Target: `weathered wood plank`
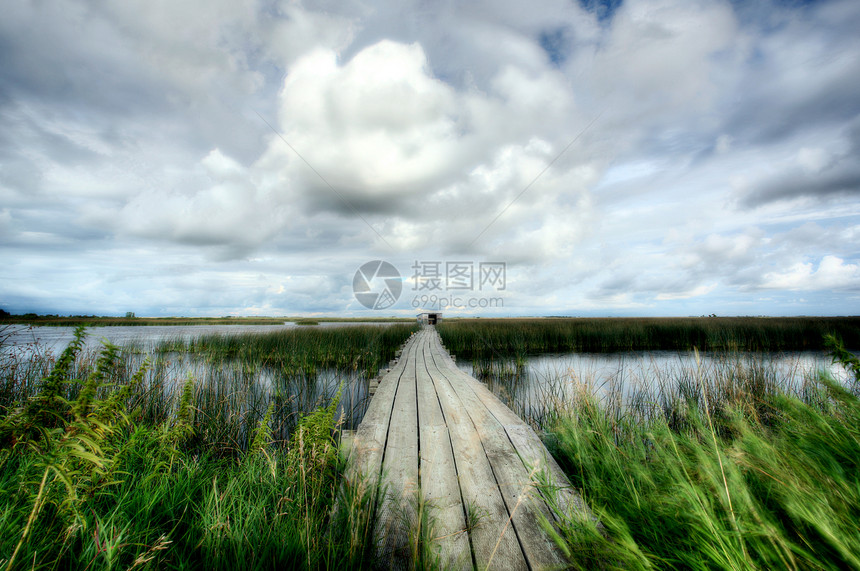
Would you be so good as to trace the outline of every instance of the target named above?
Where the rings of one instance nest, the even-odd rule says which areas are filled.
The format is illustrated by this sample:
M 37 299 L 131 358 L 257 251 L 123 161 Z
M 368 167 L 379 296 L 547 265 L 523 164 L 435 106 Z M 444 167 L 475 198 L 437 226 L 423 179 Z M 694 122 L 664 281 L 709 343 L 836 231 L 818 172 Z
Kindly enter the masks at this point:
M 486 569 L 491 562 L 494 569 L 529 569 L 514 528 L 507 523 L 510 515 L 478 433 L 465 407 L 446 377 L 439 370 L 432 355 L 426 362 L 450 431 L 462 495 L 470 512 L 470 535 L 477 569 Z
M 380 480 L 387 490 L 376 510 L 377 553 L 383 566 L 407 568 L 415 553 L 416 508 L 419 497 L 436 523 L 431 545 L 438 544 L 443 568 L 514 569 L 548 569 L 565 567 L 565 559 L 541 527 L 540 520 L 552 521 L 553 514 L 533 485 L 537 471 L 543 470 L 560 489 L 549 500 L 567 509 L 588 511 L 534 431 L 492 394 L 484 385 L 458 369 L 431 326 L 416 334 L 404 346 L 399 360 L 382 379 L 356 435 L 349 474 L 362 473 L 372 485 Z
M 368 485 L 374 487 L 378 483 L 381 470 L 383 454 L 397 387 L 406 364 L 406 360 L 401 360 L 396 367 L 383 378 L 356 432 L 353 445 L 353 456 L 355 460 L 351 465 L 350 477 L 353 478 L 359 474 L 363 475 Z M 413 336 L 407 343 L 407 347 L 415 343 L 417 337 Z
M 348 468 L 346 474 L 347 486 L 354 486 L 359 494 L 370 491 L 372 505 L 377 506 L 382 501 L 378 496 L 379 487 L 384 485 L 380 480 L 385 449 L 392 412 L 399 383 L 408 361 L 403 358 L 380 382 L 378 389 L 371 401 L 363 419 L 356 431 L 350 449 Z M 413 335 L 404 346 L 404 350 L 408 350 L 418 339 Z M 380 532 L 374 530 L 378 551 L 380 542 Z
M 448 428 L 431 377 L 426 368 L 424 352 L 429 350 L 425 342 L 416 349 L 419 353 L 416 363 L 416 371 L 420 452 L 420 481 L 426 509 L 434 526 L 431 532 L 433 540 L 429 548 L 438 548 L 439 561 L 444 569 L 472 569 L 472 561 L 464 509 L 458 479 L 457 469 Z
M 536 467 L 544 476 L 554 490 L 554 498 L 546 498 L 557 505 L 564 512 L 572 516 L 576 512 L 583 517 L 593 517 L 577 491 L 571 486 L 567 477 L 533 430 L 506 406 L 481 382 L 457 369 L 457 373 L 464 382 L 471 386 L 477 397 L 482 401 L 501 424 L 529 471 Z M 451 368 L 456 368 L 456 364 L 451 358 L 448 363 Z M 444 362 L 447 355 L 443 350 L 440 356 Z M 441 342 L 436 334 L 435 342 L 441 347 Z M 554 520 L 558 520 L 557 515 L 553 512 Z M 544 490 L 547 494 L 553 490 Z
M 378 549 L 383 559 L 393 569 L 406 569 L 414 554 L 413 546 L 410 542 L 410 531 L 416 518 L 415 508 L 419 494 L 418 414 L 415 369 L 420 342 L 411 345 L 397 388 L 386 441 L 382 469 L 384 492 L 378 511 L 377 526 Z
M 552 521 L 553 516 L 540 498 L 533 484 L 535 473 L 529 471 L 504 429 L 490 410 L 476 395 L 473 386 L 463 379 L 469 377 L 457 369 L 451 367 L 443 360 L 439 372 L 448 379 L 470 416 L 481 440 L 508 509 L 513 524 L 531 568 L 536 569 L 550 569 L 564 567 L 565 561 L 564 556 L 540 526 L 541 520 Z M 494 408 L 505 406 L 490 394 L 495 401 L 491 403 Z M 441 349 L 434 355 L 440 355 Z
M 488 407 L 500 423 L 528 469 L 537 468 L 554 490 L 544 490 L 548 493 L 554 491 L 554 497 L 548 500 L 555 503 L 564 512 L 572 516 L 576 511 L 582 517 L 591 517 L 590 511 L 584 503 L 576 490 L 571 486 L 567 477 L 531 427 L 527 425 L 506 407 L 501 408 L 491 407 L 488 403 Z M 475 393 L 483 402 L 497 399 L 485 386 L 469 376 L 464 376 L 464 382 L 472 386 Z

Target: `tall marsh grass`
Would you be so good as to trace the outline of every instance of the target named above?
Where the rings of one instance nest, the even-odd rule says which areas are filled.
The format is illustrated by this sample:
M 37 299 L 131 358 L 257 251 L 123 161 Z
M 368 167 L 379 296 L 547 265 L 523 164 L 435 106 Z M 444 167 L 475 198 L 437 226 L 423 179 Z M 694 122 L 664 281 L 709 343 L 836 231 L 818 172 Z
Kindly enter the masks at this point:
M 553 318 L 531 319 L 480 319 L 445 321 L 437 327 L 444 344 L 453 354 L 470 359 L 486 359 L 554 352 L 595 352 L 649 350 L 663 350 L 760 351 L 777 351 L 822 349 L 824 334 L 839 334 L 849 347 L 860 347 L 860 317 L 793 317 L 789 318 L 711 317 L 707 318 Z
M 600 524 L 567 514 L 559 514 L 563 524 L 559 538 L 576 568 L 679 569 L 860 569 L 860 422 L 859 377 L 847 388 L 823 374 L 797 391 L 788 394 L 778 380 L 751 367 L 714 377 L 711 370 L 697 370 L 692 378 L 676 379 L 675 389 L 652 392 L 649 398 L 630 401 L 598 395 L 585 384 L 574 398 L 556 404 L 551 415 L 541 418 L 548 446 L 597 516 Z
M 144 569 L 337 569 L 366 567 L 371 556 L 370 493 L 348 487 L 341 477 L 344 467 L 333 433 L 338 427 L 338 396 L 318 410 L 304 411 L 287 438 L 278 441 L 278 392 L 269 400 L 241 385 L 243 377 L 226 375 L 222 385 L 212 381 L 203 386 L 193 377 L 172 382 L 171 388 L 146 383 L 156 366 L 146 362 L 138 369 L 129 369 L 131 361 L 110 345 L 94 355 L 83 352 L 83 331 L 79 330 L 70 346 L 58 357 L 46 353 L 20 364 L 10 352 L 3 365 L 21 365 L 3 370 L 3 399 L 0 408 L 0 569 Z M 262 409 L 252 416 L 249 409 Z M 225 386 L 239 380 L 240 386 Z
M 781 354 L 718 352 L 705 354 L 681 352 L 648 357 L 647 353 L 612 355 L 574 355 L 501 360 L 480 361 L 481 368 L 471 372 L 518 415 L 539 427 L 575 402 L 583 391 L 593 395 L 616 414 L 630 415 L 645 422 L 658 415 L 675 416 L 679 409 L 689 404 L 701 407 L 710 394 L 710 412 L 717 415 L 727 403 L 748 402 L 751 397 L 784 393 L 804 399 L 813 399 L 819 390 L 812 362 L 799 355 Z
M 178 339 L 162 342 L 153 347 L 131 344 L 118 349 L 109 382 L 119 385 L 128 384 L 138 369 L 143 368 L 143 377 L 130 394 L 129 406 L 138 421 L 158 425 L 175 415 L 189 377 L 192 395 L 195 442 L 197 447 L 225 456 L 238 453 L 249 445 L 252 432 L 271 405 L 270 423 L 275 444 L 285 445 L 300 416 L 330 403 L 336 394 L 340 395 L 338 416 L 348 429 L 359 421 L 367 405 L 364 388 L 368 379 L 393 358 L 396 350 L 416 328 L 412 325 L 397 324 L 384 326 L 359 326 L 339 328 L 290 330 L 262 334 L 210 335 L 188 340 Z M 0 411 L 33 397 L 39 389 L 42 380 L 56 365 L 59 356 L 37 345 L 10 349 L 0 354 Z M 68 368 L 69 378 L 83 381 L 96 362 L 99 352 L 80 348 Z M 72 382 L 62 386 L 63 398 L 75 399 L 79 384 Z
M 478 373 L 543 435 L 545 443 L 596 516 L 596 521 L 557 509 L 560 532 L 551 532 L 577 569 L 860 569 L 860 360 L 827 331 L 842 331 L 850 347 L 858 347 L 856 319 L 710 320 L 680 320 L 572 320 L 449 322 L 438 328 L 449 350 L 473 359 Z M 632 379 L 622 371 L 603 381 L 569 370 L 535 385 L 515 363 L 524 354 L 552 351 L 667 348 L 684 350 L 696 347 L 729 350 L 722 358 L 654 372 L 645 379 Z M 785 373 L 762 358 L 737 356 L 732 349 L 789 349 L 826 347 L 849 374 L 849 383 L 837 382 L 825 372 L 811 373 L 802 383 L 786 383 Z
M 354 326 L 338 328 L 303 328 L 295 330 L 284 330 L 268 333 L 248 333 L 236 335 L 213 334 L 200 336 L 190 340 L 179 339 L 162 343 L 155 349 L 160 353 L 180 352 L 201 354 L 210 359 L 234 359 L 245 365 L 279 367 L 288 375 L 303 373 L 310 375 L 323 368 L 332 368 L 342 372 L 353 371 L 372 377 L 376 371 L 394 357 L 395 350 L 417 329 L 415 325 L 397 324 L 382 326 Z

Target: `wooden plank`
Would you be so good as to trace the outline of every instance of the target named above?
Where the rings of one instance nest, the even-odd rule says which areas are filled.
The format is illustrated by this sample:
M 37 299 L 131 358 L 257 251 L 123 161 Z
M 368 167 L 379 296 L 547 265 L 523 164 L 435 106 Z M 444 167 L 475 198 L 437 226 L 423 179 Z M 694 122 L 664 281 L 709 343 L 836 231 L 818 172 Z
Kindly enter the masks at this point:
M 433 382 L 426 368 L 424 353 L 430 350 L 427 342 L 421 342 L 417 349 L 416 371 L 420 452 L 420 480 L 425 506 L 434 525 L 432 532 L 434 540 L 428 548 L 438 548 L 439 562 L 444 569 L 472 569 L 472 560 L 466 524 L 465 509 L 462 501 L 457 472 L 449 431 Z
M 448 360 L 441 360 L 440 375 L 445 376 L 460 399 L 472 420 L 483 445 L 511 517 L 511 521 L 519 538 L 524 552 L 532 569 L 545 569 L 563 567 L 566 562 L 563 555 L 541 527 L 540 520 L 552 521 L 553 516 L 534 489 L 532 481 L 534 474 L 530 473 L 504 429 L 487 407 L 476 395 L 472 387 L 462 379 L 469 376 L 451 367 Z M 435 354 L 441 356 L 441 348 Z M 499 406 L 505 406 L 496 398 Z
M 548 499 L 569 515 L 577 513 L 581 517 L 589 517 L 594 519 L 592 514 L 555 460 L 550 454 L 532 428 L 526 424 L 507 407 L 497 399 L 493 393 L 477 380 L 461 372 L 464 383 L 468 383 L 480 400 L 486 404 L 488 408 L 500 423 L 528 469 L 537 467 L 555 491 L 554 497 Z
M 456 369 L 457 373 L 464 382 L 470 385 L 478 398 L 482 401 L 501 424 L 528 469 L 536 467 L 543 472 L 549 483 L 555 490 L 555 497 L 546 499 L 553 502 L 567 514 L 596 519 L 557 463 L 547 450 L 533 429 L 524 422 L 503 403 L 482 383 L 457 368 L 455 361 L 451 358 L 448 364 L 451 369 Z M 437 333 L 436 342 L 442 347 Z M 557 521 L 557 516 L 553 511 L 553 515 Z M 445 361 L 444 353 L 441 358 Z
M 356 486 L 359 494 L 369 490 L 371 494 L 371 505 L 377 506 L 384 450 L 397 388 L 405 367 L 405 363 L 400 363 L 381 380 L 378 390 L 370 403 L 363 419 L 356 431 L 352 443 L 346 475 L 346 486 Z M 411 337 L 404 346 L 404 350 L 414 343 L 415 338 Z
M 382 472 L 384 491 L 377 513 L 376 527 L 377 547 L 380 558 L 393 569 L 407 569 L 413 556 L 413 547 L 410 543 L 410 532 L 415 521 L 416 514 L 414 509 L 419 492 L 418 415 L 415 371 L 417 343 L 412 343 L 407 359 L 402 359 L 404 366 L 397 388 L 390 420 L 383 459 Z
M 355 467 L 359 468 L 361 473 L 378 477 L 380 470 L 384 445 L 394 401 L 397 385 L 405 366 L 405 360 L 383 377 L 379 384 L 377 391 L 370 403 L 362 421 L 356 431 L 356 454 L 361 463 Z M 407 341 L 408 346 L 414 343 L 414 337 Z M 379 455 L 378 462 L 375 462 L 377 452 Z M 376 465 L 376 469 L 370 469 L 372 465 Z
M 366 489 L 370 489 L 375 497 L 379 486 L 385 445 L 397 387 L 405 366 L 405 360 L 383 378 L 366 411 L 364 418 L 355 432 L 350 460 L 347 471 L 347 482 L 355 485 L 360 485 Z M 404 350 L 415 342 L 415 337 L 407 341 Z
M 408 568 L 415 551 L 410 542 L 410 531 L 414 532 L 416 499 L 420 496 L 436 521 L 436 528 L 442 568 L 478 568 L 511 569 L 539 569 L 565 567 L 565 560 L 540 525 L 540 519 L 553 517 L 532 484 L 530 468 L 543 469 L 561 489 L 553 500 L 565 507 L 589 513 L 535 433 L 480 382 L 460 371 L 444 349 L 434 328 L 428 326 L 405 343 L 399 360 L 382 379 L 356 435 L 350 474 L 360 471 L 372 484 L 381 480 L 389 492 L 378 501 L 376 535 L 381 564 L 395 568 Z
M 436 361 L 432 356 L 425 361 L 433 382 L 450 432 L 462 496 L 471 513 L 473 521 L 469 521 L 471 541 L 477 569 L 486 569 L 490 563 L 494 569 L 529 569 L 514 528 L 507 524 L 510 515 L 476 428 L 463 404 L 445 376 L 441 374 L 436 366 Z

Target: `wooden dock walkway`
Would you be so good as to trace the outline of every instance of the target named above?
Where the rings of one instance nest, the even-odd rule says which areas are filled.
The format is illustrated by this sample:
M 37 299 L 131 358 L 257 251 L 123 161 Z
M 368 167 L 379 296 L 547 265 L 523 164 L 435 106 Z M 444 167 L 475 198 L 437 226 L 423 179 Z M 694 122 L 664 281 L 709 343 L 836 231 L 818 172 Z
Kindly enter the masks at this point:
M 434 326 L 426 326 L 405 344 L 400 359 L 381 380 L 365 416 L 355 434 L 349 468 L 362 474 L 372 486 L 380 482 L 382 491 L 376 503 L 375 540 L 380 561 L 393 568 L 406 568 L 414 555 L 416 522 L 424 515 L 434 522 L 428 543 L 444 569 L 555 569 L 567 566 L 563 555 L 542 527 L 542 522 L 554 522 L 554 515 L 545 502 L 549 498 L 566 510 L 587 510 L 534 431 L 501 402 L 480 382 L 459 370 L 442 345 Z M 549 478 L 552 489 L 536 485 L 540 477 Z

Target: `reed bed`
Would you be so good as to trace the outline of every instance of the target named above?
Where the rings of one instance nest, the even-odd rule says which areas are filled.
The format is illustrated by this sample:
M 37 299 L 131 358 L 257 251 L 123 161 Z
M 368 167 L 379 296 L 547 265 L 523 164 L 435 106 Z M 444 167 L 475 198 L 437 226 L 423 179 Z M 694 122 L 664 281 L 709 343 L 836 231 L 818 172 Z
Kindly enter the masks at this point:
M 507 345 L 509 352 L 484 363 L 488 383 L 537 428 L 548 448 L 596 516 L 596 520 L 556 508 L 560 531 L 552 534 L 569 557 L 572 569 L 860 569 L 860 398 L 860 360 L 833 336 L 814 345 L 825 346 L 849 374 L 847 383 L 834 380 L 824 372 L 813 373 L 799 384 L 785 383 L 784 373 L 761 358 L 727 353 L 721 358 L 656 372 L 635 380 L 622 370 L 601 380 L 568 369 L 538 384 L 538 391 Z M 758 344 L 786 347 L 785 335 L 780 342 Z M 445 326 L 455 331 L 461 324 L 449 323 Z
M 143 376 L 130 395 L 129 406 L 138 421 L 153 424 L 165 423 L 176 414 L 182 394 L 188 384 L 193 396 L 195 436 L 198 447 L 227 457 L 247 448 L 252 432 L 271 405 L 273 410 L 270 418 L 274 442 L 280 446 L 287 442 L 300 416 L 327 405 L 338 395 L 338 417 L 345 428 L 355 428 L 367 407 L 366 382 L 394 356 L 395 351 L 415 329 L 414 325 L 397 324 L 382 326 L 356 326 L 340 328 L 285 330 L 264 334 L 210 335 L 188 340 L 176 339 L 159 343 L 153 347 L 131 344 L 118 348 L 110 382 L 119 386 L 128 384 L 138 370 L 143 369 Z M 0 353 L 0 412 L 35 395 L 42 381 L 57 363 L 58 356 L 36 345 Z M 69 367 L 70 378 L 82 382 L 93 368 L 100 351 L 80 349 Z M 74 399 L 80 384 L 73 382 L 64 385 L 63 398 Z
M 471 319 L 445 321 L 437 327 L 444 344 L 454 354 L 467 359 L 493 359 L 552 352 L 591 352 L 657 350 L 750 351 L 779 351 L 824 349 L 823 339 L 825 334 L 837 334 L 851 347 L 860 347 L 860 317 L 793 317 L 789 318 L 711 317 L 707 318 L 552 318 L 530 319 Z
M 282 325 L 290 319 L 285 318 L 263 317 L 147 317 L 85 316 L 65 316 L 27 314 L 23 315 L 15 315 L 3 318 L 0 323 L 11 324 L 22 324 L 38 326 L 76 327 L 82 325 L 88 327 L 115 326 L 143 326 L 156 325 L 167 326 L 226 325 Z
M 690 352 L 649 360 L 642 356 L 629 361 L 621 357 L 610 361 L 613 365 L 597 365 L 589 358 L 555 356 L 547 363 L 536 366 L 528 359 L 501 359 L 478 361 L 479 368 L 470 371 L 520 417 L 529 421 L 537 428 L 541 428 L 563 411 L 585 391 L 593 395 L 616 415 L 629 415 L 645 423 L 660 415 L 670 415 L 689 403 L 698 406 L 705 402 L 705 392 L 710 395 L 711 414 L 717 414 L 729 403 L 747 402 L 751 395 L 772 395 L 782 393 L 806 400 L 814 398 L 817 393 L 816 371 L 798 357 L 757 353 L 718 352 L 706 355 L 698 354 L 698 365 Z
M 154 350 L 83 352 L 80 343 L 59 354 L 1 352 L 0 414 L 0 569 L 113 568 L 198 569 L 371 568 L 373 493 L 347 483 L 333 436 L 343 420 L 338 393 L 319 381 L 321 370 L 361 376 L 385 361 L 412 331 L 408 326 L 395 335 L 393 326 L 365 332 L 364 343 L 350 328 L 337 340 L 310 329 L 299 330 L 314 347 L 303 348 L 292 337 L 249 336 L 241 341 L 220 337 L 164 343 Z M 535 426 L 598 520 L 557 509 L 558 531 L 548 531 L 569 556 L 571 567 L 585 569 L 860 569 L 860 368 L 860 361 L 833 337 L 827 348 L 850 372 L 847 386 L 820 374 L 792 386 L 764 360 L 733 355 L 632 379 L 622 371 L 604 380 L 565 370 L 535 387 L 528 383 L 525 355 L 540 344 L 530 342 L 525 323 L 510 346 L 500 332 L 496 344 L 472 354 L 494 355 L 475 370 Z M 433 566 L 431 541 L 421 538 L 429 522 L 413 521 L 418 566 Z M 451 346 L 456 329 L 476 327 L 466 322 L 445 324 L 448 348 L 461 356 L 469 353 Z M 487 334 L 472 329 L 472 343 Z
M 362 568 L 372 564 L 371 535 L 372 494 L 359 483 L 343 480 L 344 461 L 339 454 L 335 436 L 345 420 L 340 405 L 346 387 L 329 396 L 318 380 L 322 367 L 330 367 L 334 378 L 382 363 L 409 335 L 414 328 L 395 326 L 290 332 L 286 335 L 246 336 L 237 340 L 219 336 L 158 346 L 152 361 L 143 359 L 139 346 L 127 351 L 108 345 L 98 353 L 83 350 L 83 329 L 59 356 L 35 347 L 3 352 L 0 403 L 0 569 L 113 568 L 201 569 Z M 191 371 L 185 378 L 176 378 L 175 370 Z
M 860 532 L 856 524 L 860 506 L 860 407 L 856 385 L 849 391 L 831 379 L 821 378 L 806 396 L 786 394 L 777 387 L 759 387 L 753 378 L 745 391 L 711 392 L 707 381 L 700 377 L 693 388 L 694 395 L 668 395 L 658 406 L 622 408 L 584 389 L 576 399 L 567 402 L 545 426 L 551 450 L 598 517 L 601 527 L 570 514 L 558 513 L 564 523 L 559 539 L 577 568 L 678 569 L 845 569 L 860 567 Z
M 382 326 L 354 326 L 338 328 L 303 328 L 265 333 L 249 333 L 234 335 L 213 334 L 200 336 L 190 340 L 177 339 L 160 344 L 154 349 L 159 353 L 189 353 L 200 354 L 211 360 L 233 359 L 250 366 L 280 367 L 287 375 L 302 373 L 312 376 L 318 369 L 331 368 L 345 372 L 354 371 L 361 372 L 371 377 L 385 364 L 394 357 L 395 350 L 417 329 L 415 325 L 397 324 Z
M 0 316 L 0 326 L 7 324 L 22 324 L 38 326 L 68 326 L 75 327 L 81 325 L 88 327 L 111 326 L 147 326 L 151 325 L 172 326 L 185 325 L 189 326 L 204 325 L 269 325 L 278 326 L 290 322 L 299 323 L 303 321 L 348 323 L 352 322 L 405 323 L 413 323 L 413 318 L 372 317 L 350 318 L 319 317 L 315 318 L 275 317 L 235 317 L 231 316 L 217 317 L 140 317 L 128 316 L 124 317 L 112 316 L 79 315 L 75 316 L 40 315 L 32 314 Z

